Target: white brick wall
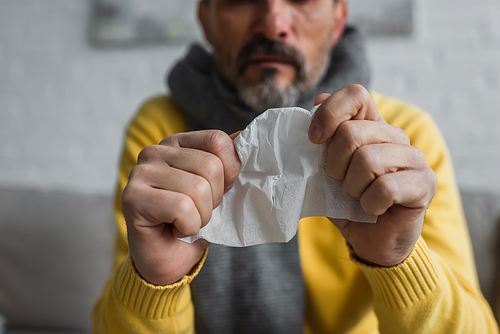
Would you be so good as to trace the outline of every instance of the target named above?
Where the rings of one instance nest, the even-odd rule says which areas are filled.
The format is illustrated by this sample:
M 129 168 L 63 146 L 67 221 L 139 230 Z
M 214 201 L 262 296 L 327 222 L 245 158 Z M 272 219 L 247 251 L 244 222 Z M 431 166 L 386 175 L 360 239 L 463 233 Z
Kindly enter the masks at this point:
M 500 104 L 500 2 L 496 0 L 414 0 L 416 17 L 413 37 L 401 40 L 387 39 L 370 40 L 369 47 L 373 68 L 373 88 L 413 103 L 430 112 L 440 127 L 450 148 L 455 166 L 458 183 L 462 188 L 494 190 L 500 189 Z
M 70 188 L 93 192 L 109 192 L 114 186 L 119 151 L 124 127 L 143 99 L 164 92 L 164 74 L 173 61 L 184 53 L 184 47 L 155 47 L 143 49 L 109 50 L 97 50 L 88 45 L 89 0 L 0 0 L 0 184 L 52 188 Z
M 99 193 L 110 193 L 115 183 L 117 161 L 124 127 L 143 99 L 164 92 L 164 74 L 185 51 L 185 46 L 152 47 L 136 49 L 98 50 L 88 46 L 89 0 L 0 0 L 0 186 L 13 186 L 51 188 L 67 188 Z M 449 144 L 455 164 L 459 184 L 464 188 L 483 189 L 500 189 L 500 107 L 500 6 L 498 0 L 415 0 L 415 33 L 409 38 L 373 39 L 368 44 L 373 66 L 372 88 L 416 104 L 430 112 L 436 120 Z

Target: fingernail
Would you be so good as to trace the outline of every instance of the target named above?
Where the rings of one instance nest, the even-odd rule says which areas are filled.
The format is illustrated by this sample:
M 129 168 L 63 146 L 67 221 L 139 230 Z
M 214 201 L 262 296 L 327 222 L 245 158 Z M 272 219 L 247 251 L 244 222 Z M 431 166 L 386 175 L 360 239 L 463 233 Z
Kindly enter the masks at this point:
M 316 121 L 312 123 L 309 129 L 309 138 L 312 142 L 317 143 L 321 139 L 322 135 L 322 128 Z

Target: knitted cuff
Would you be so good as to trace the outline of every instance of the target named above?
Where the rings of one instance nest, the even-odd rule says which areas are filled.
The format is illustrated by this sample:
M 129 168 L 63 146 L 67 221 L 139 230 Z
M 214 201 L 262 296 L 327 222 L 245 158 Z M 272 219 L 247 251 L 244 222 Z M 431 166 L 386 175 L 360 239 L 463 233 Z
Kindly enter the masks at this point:
M 434 290 L 439 279 L 436 271 L 429 256 L 429 251 L 423 239 L 419 238 L 411 253 L 403 262 L 393 267 L 376 267 L 370 266 L 359 261 L 351 248 L 349 250 L 351 259 L 362 271 L 366 277 L 371 287 L 375 301 L 381 302 L 383 306 L 393 309 L 401 309 L 409 306 L 424 298 Z
M 166 286 L 157 286 L 149 283 L 142 278 L 137 272 L 133 263 L 131 256 L 129 255 L 122 265 L 118 273 L 114 290 L 118 300 L 130 309 L 144 317 L 152 319 L 159 319 L 176 314 L 179 310 L 183 310 L 188 306 L 184 304 L 185 299 L 181 298 L 186 292 L 189 292 L 189 283 L 197 276 L 205 261 L 208 251 L 207 247 L 202 258 L 195 267 L 190 275 L 187 275 L 177 282 Z

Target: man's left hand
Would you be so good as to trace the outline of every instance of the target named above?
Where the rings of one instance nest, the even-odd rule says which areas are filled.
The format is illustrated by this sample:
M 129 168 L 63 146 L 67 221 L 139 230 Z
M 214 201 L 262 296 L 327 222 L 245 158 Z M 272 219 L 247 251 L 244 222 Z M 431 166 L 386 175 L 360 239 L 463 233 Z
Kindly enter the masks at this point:
M 359 85 L 349 85 L 331 95 L 323 94 L 317 97 L 315 104 L 322 103 L 313 117 L 309 131 L 309 139 L 314 143 L 319 144 L 330 141 L 327 158 L 326 170 L 332 177 L 345 181 L 345 187 L 349 194 L 360 199 L 361 205 L 366 212 L 379 216 L 376 224 L 370 224 L 338 219 L 329 219 L 335 224 L 361 261 L 371 265 L 389 267 L 401 263 L 410 254 L 420 235 L 426 210 L 436 192 L 437 180 L 433 171 L 426 162 L 423 152 L 410 144 L 407 134 L 399 128 L 387 124 L 378 111 L 373 100 L 367 90 Z

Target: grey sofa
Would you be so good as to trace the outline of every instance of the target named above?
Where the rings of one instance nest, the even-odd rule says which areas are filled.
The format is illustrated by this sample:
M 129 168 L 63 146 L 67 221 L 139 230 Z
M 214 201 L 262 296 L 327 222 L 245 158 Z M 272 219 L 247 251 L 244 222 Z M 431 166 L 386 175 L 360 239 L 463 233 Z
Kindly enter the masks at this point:
M 112 209 L 110 197 L 59 192 L 45 192 L 30 190 L 0 189 L 0 314 L 4 314 L 9 325 L 7 333 L 86 333 L 90 332 L 92 306 L 99 294 L 109 273 L 112 257 L 115 229 L 112 217 Z
M 9 325 L 7 333 L 27 334 L 32 333 L 90 333 L 92 306 L 98 296 L 109 273 L 111 264 L 115 229 L 112 217 L 110 197 L 71 193 L 13 189 L 0 189 L 0 314 L 4 314 Z M 487 299 L 492 305 L 498 302 L 495 296 L 499 281 L 499 242 L 500 194 L 463 192 L 463 200 L 474 246 L 481 286 Z

